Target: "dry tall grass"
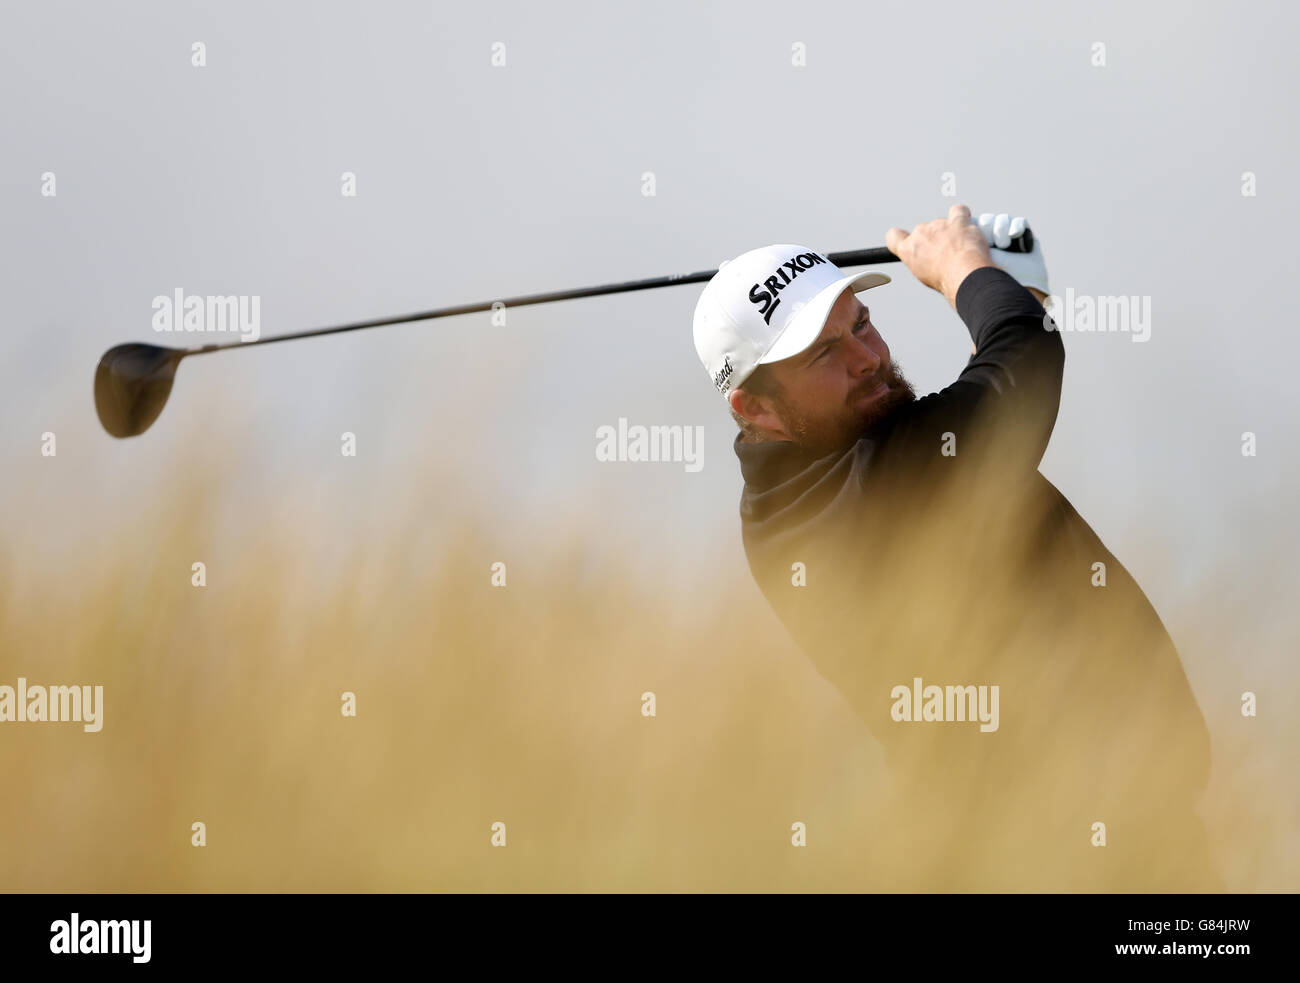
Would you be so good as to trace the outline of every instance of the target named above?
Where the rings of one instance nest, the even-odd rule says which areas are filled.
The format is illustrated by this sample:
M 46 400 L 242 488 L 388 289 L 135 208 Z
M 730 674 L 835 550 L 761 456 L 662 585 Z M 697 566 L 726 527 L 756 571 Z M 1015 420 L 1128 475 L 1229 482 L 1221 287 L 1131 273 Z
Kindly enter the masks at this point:
M 0 730 L 0 883 L 8 891 L 906 891 L 915 856 L 880 852 L 879 822 L 889 783 L 873 741 L 845 704 L 797 652 L 750 581 L 719 586 L 714 596 L 686 598 L 661 590 L 626 556 L 621 566 L 592 550 L 590 532 L 574 525 L 540 535 L 547 548 L 510 564 L 506 589 L 489 585 L 493 538 L 468 509 L 438 512 L 438 547 L 414 532 L 433 521 L 427 511 L 392 517 L 390 536 L 347 544 L 341 565 L 323 562 L 331 522 L 304 510 L 296 522 L 250 508 L 239 536 L 216 538 L 209 518 L 231 489 L 213 475 L 192 471 L 146 513 L 85 543 L 78 567 L 37 574 L 11 543 L 0 549 L 0 682 L 103 684 L 105 728 L 93 736 L 70 724 L 7 725 Z M 1205 809 L 1232 890 L 1295 888 L 1294 723 L 1260 737 L 1222 733 L 1228 716 L 1206 706 L 1215 740 L 1216 779 Z M 210 586 L 190 587 L 189 564 L 207 557 Z M 808 823 L 809 848 L 790 847 L 790 825 Z M 490 825 L 507 823 L 508 848 L 490 847 Z M 343 691 L 357 693 L 358 717 L 340 716 Z M 207 823 L 208 846 L 189 845 L 194 821 Z M 639 713 L 644 691 L 657 695 L 657 717 Z

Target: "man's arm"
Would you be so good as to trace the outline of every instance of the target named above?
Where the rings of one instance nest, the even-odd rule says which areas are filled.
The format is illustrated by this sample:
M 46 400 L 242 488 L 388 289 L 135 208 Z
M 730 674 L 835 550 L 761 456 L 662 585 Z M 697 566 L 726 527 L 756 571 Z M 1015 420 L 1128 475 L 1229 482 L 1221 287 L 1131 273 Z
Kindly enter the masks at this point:
M 885 241 L 922 283 L 941 292 L 965 322 L 973 340 L 972 357 L 956 382 L 940 392 L 919 400 L 890 442 L 903 443 L 923 456 L 926 462 L 937 461 L 949 472 L 1004 476 L 1034 472 L 1046 448 L 1058 411 L 1065 352 L 1058 331 L 1046 329 L 1041 293 L 1022 286 L 995 264 L 983 234 L 970 220 L 970 210 L 959 204 L 951 209 L 948 217 L 918 226 L 910 233 L 891 228 Z
M 1047 295 L 1036 288 L 1025 285 L 1024 289 L 1028 290 L 1035 298 L 1041 304 L 1046 308 L 1047 304 Z M 972 346 L 971 351 L 973 355 L 977 354 L 977 349 L 974 341 L 972 341 Z

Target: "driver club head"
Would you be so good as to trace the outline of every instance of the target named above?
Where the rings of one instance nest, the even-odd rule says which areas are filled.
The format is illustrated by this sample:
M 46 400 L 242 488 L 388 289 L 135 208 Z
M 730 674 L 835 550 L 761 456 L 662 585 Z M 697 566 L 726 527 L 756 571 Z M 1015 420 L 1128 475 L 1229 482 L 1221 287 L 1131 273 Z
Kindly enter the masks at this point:
M 147 430 L 160 414 L 171 391 L 177 366 L 186 353 L 182 350 L 138 343 L 129 343 L 110 348 L 100 359 L 95 373 L 94 394 L 96 409 L 101 424 L 110 435 L 120 438 L 138 435 Z

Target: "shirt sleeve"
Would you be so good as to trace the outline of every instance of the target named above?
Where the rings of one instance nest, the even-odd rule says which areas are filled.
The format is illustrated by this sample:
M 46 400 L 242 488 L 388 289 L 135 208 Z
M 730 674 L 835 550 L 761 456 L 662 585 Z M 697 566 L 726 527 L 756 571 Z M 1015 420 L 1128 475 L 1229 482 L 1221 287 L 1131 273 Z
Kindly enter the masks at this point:
M 901 457 L 957 480 L 982 481 L 989 478 L 1017 480 L 1035 473 L 1050 439 L 1058 411 L 1064 364 L 1064 347 L 1055 325 L 1031 293 L 1000 268 L 988 267 L 975 270 L 962 281 L 956 296 L 956 307 L 977 349 L 956 381 L 941 391 L 918 399 L 885 437 L 880 463 Z

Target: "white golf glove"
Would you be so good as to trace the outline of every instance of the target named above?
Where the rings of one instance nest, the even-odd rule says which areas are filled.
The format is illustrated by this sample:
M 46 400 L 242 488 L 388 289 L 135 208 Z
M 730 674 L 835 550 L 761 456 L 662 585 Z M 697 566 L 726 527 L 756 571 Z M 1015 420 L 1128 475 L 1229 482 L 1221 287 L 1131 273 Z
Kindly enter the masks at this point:
M 989 245 L 995 250 L 992 254 L 993 261 L 1025 287 L 1032 287 L 1050 296 L 1047 271 L 1040 240 L 1034 233 L 1032 251 L 1025 253 L 1005 251 L 1012 241 L 1022 235 L 1028 224 L 1023 217 L 1011 217 L 1005 213 L 981 213 L 974 222 L 984 234 Z

